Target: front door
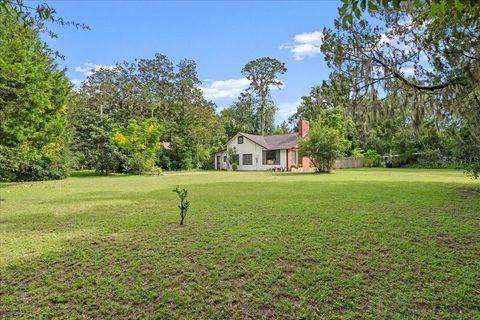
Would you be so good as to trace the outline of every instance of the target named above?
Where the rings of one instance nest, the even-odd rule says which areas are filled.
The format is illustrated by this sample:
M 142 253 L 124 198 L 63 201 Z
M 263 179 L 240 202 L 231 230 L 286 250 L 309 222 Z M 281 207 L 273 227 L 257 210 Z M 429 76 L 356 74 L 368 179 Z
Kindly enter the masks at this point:
M 218 156 L 216 158 L 216 169 L 218 170 L 222 169 L 220 167 L 221 160 L 220 162 L 221 158 L 222 157 Z

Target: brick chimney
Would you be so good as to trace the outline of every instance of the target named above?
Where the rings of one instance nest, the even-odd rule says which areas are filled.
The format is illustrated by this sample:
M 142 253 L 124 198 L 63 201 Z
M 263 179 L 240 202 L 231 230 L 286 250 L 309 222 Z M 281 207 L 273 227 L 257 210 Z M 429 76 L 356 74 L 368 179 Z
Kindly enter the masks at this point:
M 300 120 L 299 119 L 298 126 L 298 133 L 299 137 L 305 137 L 309 131 L 309 122 L 306 120 L 302 120 L 304 119 Z

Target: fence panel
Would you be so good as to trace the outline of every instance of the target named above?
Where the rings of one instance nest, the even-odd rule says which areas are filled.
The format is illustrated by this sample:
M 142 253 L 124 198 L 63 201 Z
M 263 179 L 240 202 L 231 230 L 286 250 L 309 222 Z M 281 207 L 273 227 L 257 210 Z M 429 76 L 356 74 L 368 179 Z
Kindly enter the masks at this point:
M 337 169 L 356 168 L 363 167 L 364 165 L 364 158 L 348 157 L 343 157 L 345 158 L 340 158 L 335 161 L 334 168 Z

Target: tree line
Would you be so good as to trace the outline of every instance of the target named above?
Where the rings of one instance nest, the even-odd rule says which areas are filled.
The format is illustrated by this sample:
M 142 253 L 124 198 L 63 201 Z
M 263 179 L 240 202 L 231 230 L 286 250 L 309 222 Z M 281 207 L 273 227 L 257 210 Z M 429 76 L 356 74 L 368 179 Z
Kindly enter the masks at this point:
M 460 167 L 478 176 L 480 169 L 480 78 L 480 35 L 478 2 L 458 1 L 453 14 L 449 14 L 444 1 L 418 3 L 409 1 L 345 1 L 332 29 L 324 29 L 321 49 L 331 70 L 328 80 L 311 89 L 288 121 L 276 127 L 274 119 L 276 108 L 270 89 L 283 86 L 277 77 L 288 71 L 284 63 L 269 57 L 260 58 L 247 63 L 241 71 L 250 84 L 234 103 L 217 114 L 215 104 L 205 99 L 201 90 L 195 61 L 184 59 L 175 64 L 164 55 L 158 54 L 151 58 L 117 63 L 114 67 L 97 70 L 84 81 L 78 91 L 74 91 L 65 74 L 54 62 L 62 55 L 50 49 L 40 38 L 41 32 L 48 32 L 45 22 L 69 24 L 56 16 L 53 8 L 41 4 L 29 10 L 22 2 L 0 0 L 0 176 L 1 180 L 39 180 L 64 178 L 71 169 L 95 169 L 98 174 L 117 172 L 139 173 L 164 169 L 171 170 L 212 167 L 212 154 L 220 149 L 227 138 L 239 131 L 256 134 L 277 134 L 295 131 L 298 119 L 312 120 L 312 141 L 300 141 L 304 149 L 318 150 L 318 146 L 333 158 L 343 155 L 390 155 L 397 166 Z M 330 162 L 321 161 L 310 152 L 303 152 L 328 172 Z M 72 21 L 73 26 L 87 27 Z

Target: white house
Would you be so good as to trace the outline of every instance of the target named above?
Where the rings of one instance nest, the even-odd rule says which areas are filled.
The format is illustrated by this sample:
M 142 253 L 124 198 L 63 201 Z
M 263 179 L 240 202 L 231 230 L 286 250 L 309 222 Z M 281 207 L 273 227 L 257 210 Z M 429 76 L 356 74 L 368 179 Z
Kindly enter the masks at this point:
M 309 123 L 305 120 L 300 120 L 298 124 L 298 133 L 283 134 L 277 135 L 256 135 L 239 132 L 228 140 L 224 146 L 224 150 L 215 154 L 215 169 L 220 170 L 231 169 L 233 163 L 238 163 L 238 170 L 267 170 L 272 169 L 291 170 L 292 166 L 298 167 L 302 167 L 307 170 L 310 170 L 310 162 L 308 158 L 299 158 L 298 153 L 297 138 L 307 136 L 309 128 Z M 230 158 L 229 154 L 234 154 Z

